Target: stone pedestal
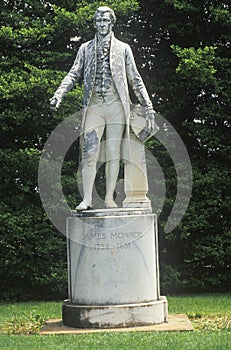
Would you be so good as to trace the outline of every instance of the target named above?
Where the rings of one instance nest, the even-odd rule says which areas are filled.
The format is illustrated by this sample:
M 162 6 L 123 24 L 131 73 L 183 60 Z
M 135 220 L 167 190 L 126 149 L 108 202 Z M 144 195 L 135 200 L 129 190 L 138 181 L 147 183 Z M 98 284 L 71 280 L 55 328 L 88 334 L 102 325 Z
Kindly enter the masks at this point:
M 69 300 L 63 303 L 63 324 L 72 327 L 106 328 L 145 325 L 167 322 L 167 300 L 159 295 L 159 279 L 157 229 L 156 216 L 146 209 L 117 209 L 111 210 L 106 209 L 102 210 L 89 210 L 67 219 L 68 272 L 69 276 Z
M 147 197 L 148 187 L 147 170 L 146 165 L 145 150 L 144 146 L 137 138 L 134 133 L 131 132 L 130 137 L 131 148 L 130 149 L 130 156 L 129 161 L 125 162 L 124 166 L 125 182 L 124 189 L 126 197 L 122 204 L 124 208 L 151 208 L 151 200 Z

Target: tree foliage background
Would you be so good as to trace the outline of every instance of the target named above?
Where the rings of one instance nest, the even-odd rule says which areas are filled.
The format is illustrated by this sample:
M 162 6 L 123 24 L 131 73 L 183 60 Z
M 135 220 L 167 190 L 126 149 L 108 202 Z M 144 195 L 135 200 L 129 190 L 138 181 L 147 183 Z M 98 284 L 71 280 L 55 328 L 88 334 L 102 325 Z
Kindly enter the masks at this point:
M 1 54 L 0 97 L 1 135 L 0 204 L 1 208 L 0 217 L 1 241 L 0 250 L 1 299 L 54 298 L 65 297 L 67 288 L 66 253 L 65 239 L 51 224 L 47 218 L 40 201 L 37 180 L 38 164 L 42 149 L 49 135 L 61 121 L 81 107 L 82 87 L 78 85 L 65 99 L 59 111 L 53 114 L 49 109 L 49 99 L 72 64 L 79 45 L 94 36 L 92 21 L 94 12 L 99 5 L 109 5 L 116 11 L 118 23 L 115 29 L 116 36 L 131 45 L 138 65 L 156 109 L 173 125 L 181 136 L 188 150 L 193 167 L 193 191 L 191 201 L 183 220 L 173 232 L 165 234 L 163 228 L 172 207 L 176 193 L 176 176 L 172 162 L 165 150 L 155 139 L 150 141 L 147 146 L 158 160 L 165 175 L 167 197 L 160 218 L 160 254 L 162 291 L 166 293 L 199 290 L 227 290 L 230 286 L 230 214 L 231 200 L 229 184 L 230 168 L 230 83 L 231 79 L 230 56 L 230 6 L 228 1 L 207 0 L 203 1 L 193 0 L 102 1 L 50 0 L 2 0 L 0 6 L 0 46 Z M 75 179 L 78 147 L 76 143 L 69 152 L 63 170 L 62 183 L 67 200 L 73 207 L 80 198 Z

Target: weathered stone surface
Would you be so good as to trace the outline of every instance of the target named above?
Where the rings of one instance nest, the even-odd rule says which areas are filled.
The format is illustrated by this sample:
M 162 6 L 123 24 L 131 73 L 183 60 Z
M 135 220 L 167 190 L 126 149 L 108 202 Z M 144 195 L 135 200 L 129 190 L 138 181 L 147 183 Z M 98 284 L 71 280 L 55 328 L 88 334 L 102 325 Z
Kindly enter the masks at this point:
M 160 298 L 159 289 L 158 247 L 157 230 L 157 220 L 155 214 L 150 214 L 148 209 L 125 209 L 105 210 L 101 209 L 83 212 L 67 219 L 68 264 L 69 282 L 69 300 L 63 304 L 63 323 L 68 326 L 86 328 L 86 327 L 105 328 L 147 325 L 167 322 L 167 302 L 165 297 Z
M 134 133 L 131 133 L 130 138 L 132 147 L 130 149 L 129 162 L 126 162 L 124 166 L 125 175 L 125 179 L 124 188 L 126 196 L 125 200 L 123 202 L 123 207 L 128 208 L 151 208 L 151 201 L 147 196 L 148 188 L 147 171 L 145 155 L 145 150 L 144 146 L 137 138 Z
M 69 293 L 69 298 L 71 303 L 83 305 L 116 305 L 157 301 L 159 297 L 158 263 L 155 248 L 157 241 L 157 237 L 154 231 L 156 218 L 154 214 L 147 214 L 133 215 L 133 211 L 123 211 L 123 215 L 115 216 L 105 215 L 105 212 L 96 214 L 97 216 L 78 217 L 68 218 L 67 226 L 68 238 Z
M 167 322 L 167 301 L 165 297 L 161 297 L 160 300 L 143 303 L 114 305 L 96 306 L 76 305 L 69 303 L 69 301 L 64 302 L 63 307 L 63 324 L 66 325 L 77 328 L 114 328 L 140 326 L 158 324 L 165 322 Z

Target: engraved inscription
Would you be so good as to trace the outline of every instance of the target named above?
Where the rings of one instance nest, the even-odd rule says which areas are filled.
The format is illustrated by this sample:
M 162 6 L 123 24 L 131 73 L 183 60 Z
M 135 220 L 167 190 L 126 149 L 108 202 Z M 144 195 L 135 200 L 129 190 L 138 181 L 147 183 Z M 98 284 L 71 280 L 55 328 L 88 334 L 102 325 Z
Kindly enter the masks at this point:
M 134 241 L 141 239 L 143 237 L 143 233 L 140 231 L 131 231 L 125 232 L 127 231 L 111 232 L 91 232 L 93 231 L 89 232 L 83 233 L 81 242 L 86 245 L 90 245 L 91 246 L 96 250 L 106 250 L 113 249 L 126 250 L 131 248 L 131 243 Z
M 128 238 L 129 239 L 137 239 L 142 237 L 142 232 L 121 232 L 117 233 L 111 233 L 111 238 L 114 239 L 124 239 Z
M 82 239 L 83 237 L 83 241 L 88 241 L 101 240 L 105 240 L 106 238 L 106 234 L 104 233 L 89 233 L 85 234 L 84 232 Z
M 129 249 L 131 248 L 131 244 L 129 243 L 121 244 L 123 243 L 117 243 L 116 245 L 104 244 L 100 243 L 102 244 L 95 244 L 93 248 L 95 249 L 93 250 L 101 250 L 118 249 L 125 249 L 123 250 Z

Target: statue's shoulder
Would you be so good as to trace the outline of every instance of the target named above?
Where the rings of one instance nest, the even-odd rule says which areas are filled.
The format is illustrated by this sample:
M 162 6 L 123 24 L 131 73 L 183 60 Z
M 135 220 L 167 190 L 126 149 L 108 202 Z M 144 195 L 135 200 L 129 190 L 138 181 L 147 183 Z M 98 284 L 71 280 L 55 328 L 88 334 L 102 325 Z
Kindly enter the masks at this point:
M 125 52 L 129 50 L 129 51 L 131 50 L 130 45 L 114 37 L 113 36 L 114 46 L 115 47 L 118 49 L 123 50 L 121 51 Z
M 93 38 L 93 39 L 86 42 L 82 44 L 81 44 L 80 48 L 85 51 L 86 50 L 90 49 L 95 46 L 95 38 Z
M 114 36 L 113 37 L 114 43 L 122 47 L 126 47 L 124 48 L 129 47 L 129 44 L 126 43 L 118 39 Z

